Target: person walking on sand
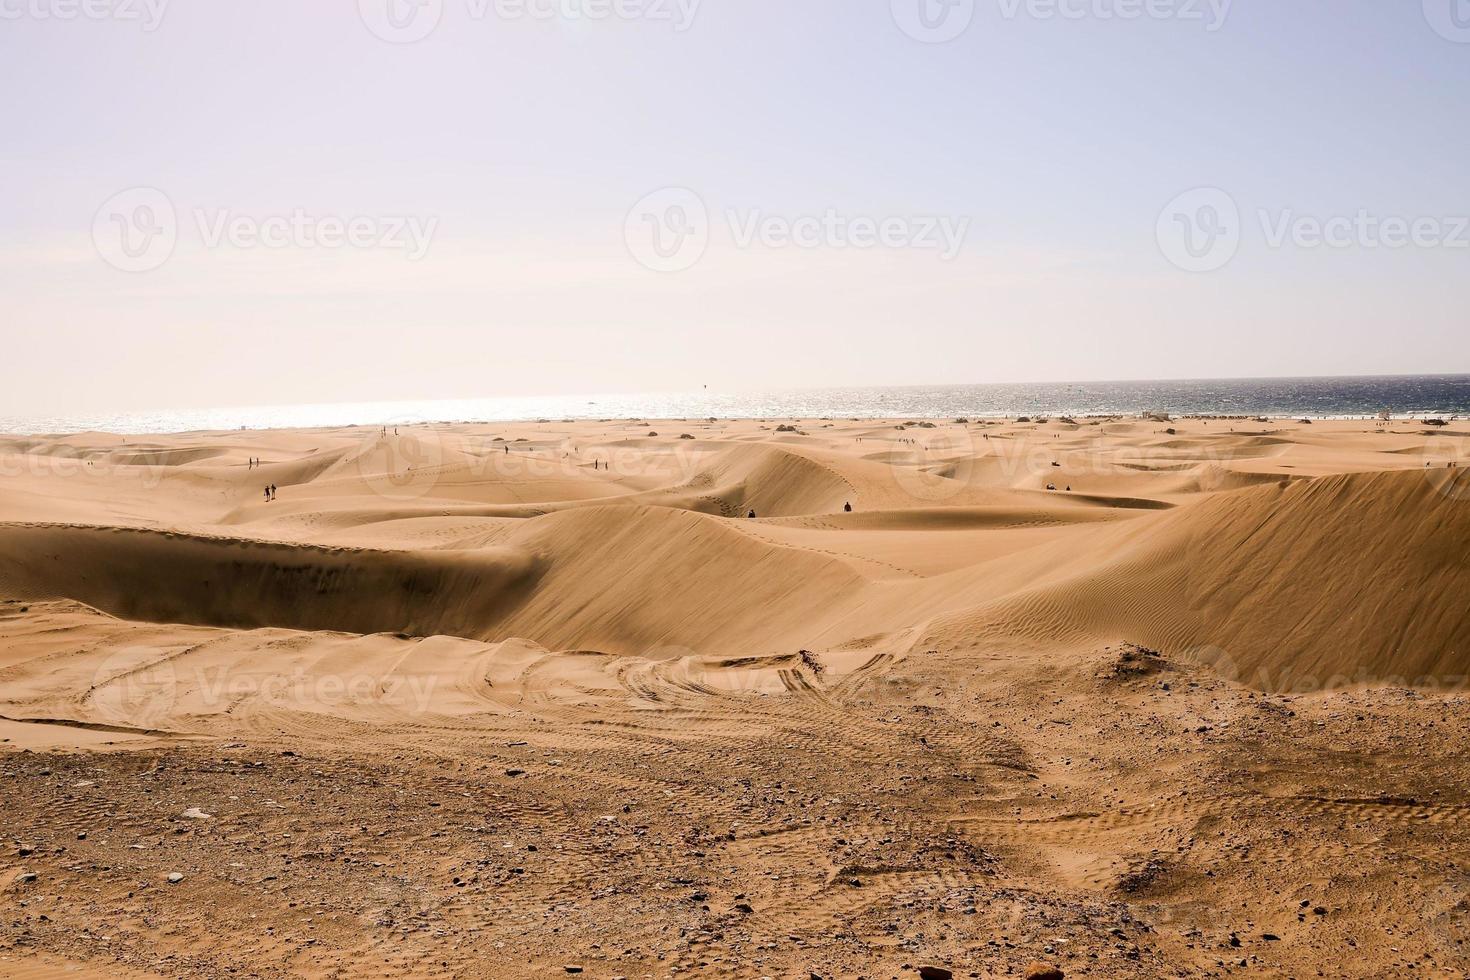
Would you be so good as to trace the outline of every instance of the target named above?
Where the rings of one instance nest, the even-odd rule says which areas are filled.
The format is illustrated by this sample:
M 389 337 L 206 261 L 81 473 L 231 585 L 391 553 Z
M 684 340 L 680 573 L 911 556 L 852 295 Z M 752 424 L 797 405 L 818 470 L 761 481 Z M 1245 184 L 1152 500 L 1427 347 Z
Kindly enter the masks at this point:
M 270 502 L 270 487 L 267 485 L 264 489 L 264 497 L 266 502 Z
M 844 505 L 844 512 L 851 513 L 853 509 L 850 502 L 846 502 Z

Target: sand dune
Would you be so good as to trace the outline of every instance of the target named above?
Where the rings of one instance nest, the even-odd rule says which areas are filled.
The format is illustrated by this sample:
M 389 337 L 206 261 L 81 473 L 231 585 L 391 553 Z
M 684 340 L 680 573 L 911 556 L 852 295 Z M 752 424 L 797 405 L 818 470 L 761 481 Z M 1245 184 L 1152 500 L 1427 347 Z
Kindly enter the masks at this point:
M 0 438 L 0 748 L 0 814 L 15 845 L 0 860 L 0 972 L 6 975 L 481 976 L 593 975 L 908 976 L 925 963 L 982 976 L 1020 975 L 1033 959 L 1063 966 L 1067 976 L 1307 975 L 1353 951 L 1344 975 L 1462 974 L 1467 960 L 1465 853 L 1464 680 L 1470 673 L 1470 476 L 1470 426 L 1429 435 L 1410 425 L 1116 421 L 1023 423 L 667 420 L 200 433 L 136 438 L 95 433 Z
M 0 590 L 29 598 L 72 598 L 121 617 L 150 622 L 217 625 L 247 628 L 262 626 L 371 632 L 404 632 L 472 635 L 523 592 L 534 587 L 538 567 L 532 555 L 510 549 L 483 549 L 473 552 L 423 551 L 375 552 L 270 543 L 143 530 L 41 525 L 0 527 Z
M 1124 635 L 1183 657 L 1198 651 L 1216 666 L 1226 657 L 1230 679 L 1272 690 L 1308 690 L 1352 684 L 1445 685 L 1470 673 L 1470 607 L 1455 597 L 1470 595 L 1470 567 L 1464 559 L 1464 542 L 1470 541 L 1470 510 L 1451 491 L 1469 478 L 1454 475 L 1450 484 L 1435 484 L 1421 472 L 1343 475 L 1226 493 L 1160 518 L 1145 530 L 1130 525 L 1127 534 L 1096 539 L 1076 574 L 1012 598 L 981 615 L 989 622 L 1020 621 L 1031 636 Z

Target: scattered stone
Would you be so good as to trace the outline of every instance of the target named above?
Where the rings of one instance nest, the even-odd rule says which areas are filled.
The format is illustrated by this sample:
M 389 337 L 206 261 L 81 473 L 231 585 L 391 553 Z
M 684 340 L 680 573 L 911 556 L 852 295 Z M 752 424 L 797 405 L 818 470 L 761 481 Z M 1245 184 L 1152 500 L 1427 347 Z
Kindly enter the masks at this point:
M 918 968 L 918 973 L 922 980 L 952 980 L 953 976 L 953 972 L 949 969 L 943 967 L 932 965 L 925 965 Z
M 14 879 L 17 884 L 29 884 L 38 881 L 38 874 L 30 872 L 21 872 Z
M 207 813 L 197 807 L 188 807 L 181 815 L 184 819 L 201 820 L 206 820 L 213 819 L 213 815 Z
M 176 885 L 183 881 L 185 876 L 182 873 L 176 872 L 168 874 L 167 879 L 168 883 Z
M 517 777 L 525 774 L 525 770 L 513 768 L 505 771 L 506 777 Z
M 1024 975 L 1027 980 L 1064 980 L 1064 973 L 1060 968 L 1050 964 L 1037 961 L 1028 964 Z
M 580 965 L 574 965 L 570 964 L 564 966 L 564 969 L 567 974 L 581 974 L 584 968 Z

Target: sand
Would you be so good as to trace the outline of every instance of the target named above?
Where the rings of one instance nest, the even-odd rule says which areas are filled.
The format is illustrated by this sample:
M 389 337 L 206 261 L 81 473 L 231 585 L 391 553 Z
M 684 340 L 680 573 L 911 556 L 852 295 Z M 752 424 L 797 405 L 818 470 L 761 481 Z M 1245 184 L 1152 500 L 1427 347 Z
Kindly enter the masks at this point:
M 1038 962 L 1073 976 L 1464 976 L 1470 969 L 1470 766 L 1462 757 L 1470 722 L 1470 423 L 1110 419 L 1028 421 L 674 420 L 437 425 L 142 435 L 0 437 L 0 976 L 255 977 L 670 977 L 911 977 L 932 966 L 966 977 L 1022 976 Z

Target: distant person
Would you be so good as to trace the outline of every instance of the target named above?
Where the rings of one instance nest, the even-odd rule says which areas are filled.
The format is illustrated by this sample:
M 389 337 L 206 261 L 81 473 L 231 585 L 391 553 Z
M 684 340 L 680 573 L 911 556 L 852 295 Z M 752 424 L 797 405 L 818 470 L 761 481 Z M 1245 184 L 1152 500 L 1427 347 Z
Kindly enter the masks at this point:
M 751 509 L 746 517 L 749 519 L 756 519 L 757 515 L 755 510 Z
M 850 502 L 846 502 L 844 505 L 844 512 L 850 513 L 854 510 Z
M 270 487 L 267 485 L 264 489 L 264 498 L 266 502 L 270 502 L 271 494 Z

